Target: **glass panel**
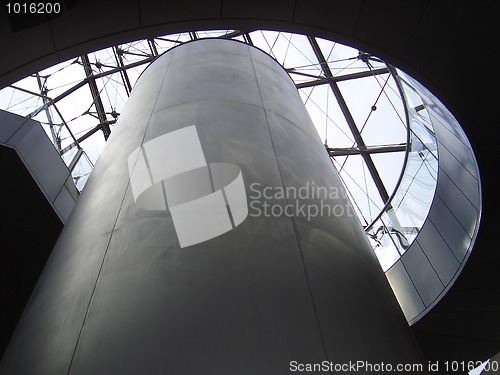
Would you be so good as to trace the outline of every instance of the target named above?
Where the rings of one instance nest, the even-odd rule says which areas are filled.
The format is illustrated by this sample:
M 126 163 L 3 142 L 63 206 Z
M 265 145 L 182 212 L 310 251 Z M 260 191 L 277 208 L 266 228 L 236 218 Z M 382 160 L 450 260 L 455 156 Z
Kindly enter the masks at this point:
M 378 219 L 367 232 L 368 237 L 383 270 L 385 272 L 400 258 L 402 246 L 397 246 L 394 240 L 393 228 L 387 227 L 382 219 Z
M 85 185 L 94 166 L 85 153 L 83 153 L 76 164 L 72 172 L 72 176 L 76 187 L 81 193 Z
M 437 141 L 428 114 L 418 93 L 404 81 L 400 80 L 401 85 L 407 104 L 408 121 L 410 125 L 409 149 L 404 172 L 399 185 L 390 202 L 386 206 L 383 214 L 371 226 L 367 232 L 384 271 L 393 265 L 407 250 L 415 240 L 426 220 L 435 195 L 438 172 L 438 156 Z

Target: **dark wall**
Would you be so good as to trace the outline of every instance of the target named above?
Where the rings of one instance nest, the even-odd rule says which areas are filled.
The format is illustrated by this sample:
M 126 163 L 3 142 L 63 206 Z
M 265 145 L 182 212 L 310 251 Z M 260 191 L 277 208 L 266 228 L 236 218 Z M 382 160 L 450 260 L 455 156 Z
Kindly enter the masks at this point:
M 2 300 L 2 308 L 0 312 L 0 347 L 2 354 L 37 281 L 39 276 L 63 226 L 61 221 L 25 166 L 14 149 L 8 147 L 0 146 L 0 169 L 2 173 L 0 188 L 0 196 L 2 200 L 0 212 L 0 293 Z

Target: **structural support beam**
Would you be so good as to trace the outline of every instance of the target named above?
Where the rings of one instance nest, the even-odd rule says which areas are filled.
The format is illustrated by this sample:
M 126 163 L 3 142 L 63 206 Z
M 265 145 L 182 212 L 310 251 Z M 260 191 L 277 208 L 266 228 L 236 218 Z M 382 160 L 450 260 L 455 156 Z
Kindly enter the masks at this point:
M 226 33 L 226 34 L 220 36 L 220 38 L 227 39 L 232 39 L 246 34 L 249 31 L 235 30 L 234 31 Z
M 114 46 L 113 49 L 116 61 L 120 69 L 119 70 L 122 80 L 124 86 L 128 97 L 130 94 L 132 90 L 132 86 L 127 73 L 123 60 L 123 55 L 124 51 L 119 48 L 120 47 Z
M 151 39 L 147 39 L 149 47 L 150 47 L 151 52 L 151 56 L 158 56 L 158 52 L 156 47 L 156 43 L 154 39 L 155 38 L 149 38 Z
M 389 73 L 389 70 L 386 68 L 379 68 L 377 69 L 371 70 L 349 74 L 342 75 L 329 78 L 320 77 L 316 80 L 307 82 L 299 83 L 296 85 L 298 89 L 316 86 L 326 84 L 330 82 L 339 82 L 348 80 L 361 78 L 384 74 Z M 291 74 L 303 75 L 313 77 L 312 75 L 305 74 L 298 72 L 290 71 Z
M 100 95 L 91 67 L 89 59 L 86 54 L 81 56 L 83 65 L 85 72 L 86 76 L 88 79 L 88 83 L 99 120 L 102 125 L 101 126 L 105 139 L 107 140 L 111 132 L 105 112 L 105 111 Z M 118 68 L 119 70 L 123 68 Z
M 14 86 L 9 86 L 15 89 L 35 96 L 41 97 L 44 101 L 45 104 L 37 109 L 33 112 L 26 116 L 29 118 L 35 118 L 39 113 L 43 111 L 50 105 L 52 106 L 57 113 L 59 117 L 63 122 L 63 124 L 70 135 L 76 147 L 80 147 L 73 133 L 68 125 L 64 122 L 62 114 L 59 111 L 55 103 L 52 98 L 46 96 L 23 88 Z M 60 151 L 61 155 L 65 153 L 66 148 Z
M 55 126 L 53 122 L 52 116 L 49 109 L 50 101 L 47 97 L 47 91 L 44 84 L 42 81 L 39 73 L 36 73 L 37 82 L 39 87 L 41 96 L 44 104 L 44 108 L 47 119 L 50 129 L 51 134 L 53 139 L 53 142 L 59 152 L 61 152 L 61 141 L 55 129 Z
M 101 123 L 97 125 L 86 133 L 77 139 L 77 142 L 80 143 L 98 131 L 103 130 L 101 131 L 105 131 L 103 129 L 104 126 L 108 126 L 116 123 L 116 120 L 109 120 L 105 123 Z
M 401 143 L 399 144 L 388 145 L 370 146 L 361 147 L 339 148 L 331 148 L 327 147 L 327 151 L 331 157 L 340 156 L 357 155 L 368 154 L 383 153 L 398 152 L 402 152 L 406 151 L 407 143 Z
M 252 46 L 254 45 L 250 35 L 249 32 L 245 32 L 243 35 L 244 38 L 246 43 Z
M 107 71 L 96 74 L 93 74 L 89 77 L 87 77 L 56 97 L 51 100 L 56 103 L 74 92 L 89 83 L 91 79 L 96 80 L 118 72 L 123 68 L 118 67 Z M 150 63 L 156 56 L 150 56 L 152 57 L 144 58 L 143 60 L 128 64 L 123 67 L 126 71 L 127 69 L 136 67 Z
M 350 129 L 355 139 L 357 146 L 361 149 L 366 147 L 366 146 L 359 130 L 355 123 L 351 113 L 336 82 L 334 81 L 334 77 L 322 52 L 317 42 L 314 37 L 308 36 L 308 39 L 315 54 L 319 62 L 338 103 Z M 369 153 L 362 153 L 363 160 L 364 160 L 371 175 L 383 202 L 386 203 L 389 201 L 389 195 L 374 163 Z

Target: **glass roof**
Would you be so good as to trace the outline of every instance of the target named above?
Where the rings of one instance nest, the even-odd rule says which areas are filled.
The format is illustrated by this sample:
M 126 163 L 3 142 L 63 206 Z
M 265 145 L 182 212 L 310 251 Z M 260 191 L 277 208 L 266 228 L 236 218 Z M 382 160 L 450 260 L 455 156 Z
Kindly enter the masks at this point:
M 43 70 L 0 90 L 0 108 L 39 121 L 72 171 L 76 186 L 81 190 L 115 126 L 116 122 L 139 75 L 155 57 L 175 46 L 197 38 L 214 37 L 232 38 L 256 46 L 274 57 L 288 72 L 296 84 L 301 97 L 344 183 L 362 223 L 366 227 L 378 216 L 397 184 L 404 164 L 407 135 L 405 115 L 402 99 L 388 66 L 378 58 L 332 41 L 291 33 L 259 30 L 248 32 L 232 30 L 190 32 L 158 36 L 110 47 L 74 58 Z

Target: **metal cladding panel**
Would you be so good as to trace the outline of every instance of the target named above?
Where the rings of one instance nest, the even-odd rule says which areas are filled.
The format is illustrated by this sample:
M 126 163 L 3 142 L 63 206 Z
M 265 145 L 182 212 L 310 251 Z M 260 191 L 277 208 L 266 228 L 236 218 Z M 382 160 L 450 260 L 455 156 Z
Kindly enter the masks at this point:
M 460 125 L 448 109 L 437 99 L 435 95 L 431 93 L 428 89 L 413 78 L 406 75 L 406 77 L 414 88 L 418 91 L 418 94 L 422 100 L 433 124 L 433 126 L 436 130 L 436 135 L 441 142 L 445 138 L 446 138 L 444 130 L 445 128 L 449 133 L 453 134 L 456 139 L 463 143 L 466 147 L 470 148 L 469 142 Z M 443 127 L 444 129 L 437 129 Z
M 0 143 L 8 143 L 8 141 L 12 136 L 25 122 L 29 121 L 25 117 L 13 115 L 13 114 L 6 111 L 0 110 Z
M 346 213 L 350 204 L 309 118 L 290 79 L 275 61 L 251 47 L 228 40 L 201 40 L 178 47 L 156 60 L 142 75 L 61 237 L 2 363 L 2 373 L 56 374 L 162 373 L 177 374 L 271 374 L 289 372 L 290 362 L 317 363 L 328 360 L 338 363 L 360 359 L 373 362 L 414 363 L 421 361 L 407 325 L 355 215 Z M 310 216 L 299 206 L 340 207 L 332 214 Z M 333 193 L 323 198 L 311 192 L 319 186 Z M 194 235 L 185 237 L 191 227 Z
M 416 241 L 427 257 L 444 285 L 448 285 L 455 275 L 459 267 L 459 262 L 454 254 L 431 221 L 427 221 L 419 234 Z
M 61 189 L 54 202 L 54 206 L 65 223 L 67 221 L 74 207 L 75 203 L 75 199 L 68 190 L 65 185 Z
M 471 237 L 462 226 L 453 213 L 439 196 L 435 196 L 433 203 L 433 209 L 429 214 L 429 219 L 434 225 L 434 226 L 439 228 L 439 233 L 452 251 L 459 262 L 462 262 L 468 251 L 472 240 Z M 435 223 L 439 223 L 438 227 Z
M 54 202 L 62 186 L 67 179 L 70 173 L 60 156 L 55 150 L 39 123 L 33 120 L 26 120 L 18 130 L 8 139 L 6 143 L 15 148 L 24 161 L 51 203 Z M 12 115 L 10 117 L 15 122 L 18 116 Z
M 0 145 L 5 144 L 6 146 L 14 148 L 37 184 L 43 192 L 47 200 L 54 208 L 62 221 L 66 222 L 73 208 L 78 197 L 78 192 L 73 182 L 72 177 L 70 172 L 38 122 L 15 114 L 4 111 L 0 111 Z
M 436 193 L 442 200 L 457 219 L 470 236 L 472 237 L 476 231 L 479 217 L 478 210 L 465 195 L 459 187 L 455 184 L 454 175 L 448 175 L 444 169 L 440 169 Z M 463 170 L 455 171 L 456 172 L 460 172 Z M 457 180 L 461 180 L 458 177 Z
M 452 133 L 445 127 L 438 123 L 438 125 L 434 127 L 436 135 L 439 140 L 441 146 L 444 146 L 449 154 L 453 155 L 456 160 L 460 162 L 462 168 L 463 168 L 472 176 L 477 180 L 479 176 L 474 155 L 469 147 L 460 140 L 456 135 Z M 444 148 L 441 147 L 440 151 Z
M 406 252 L 402 257 L 402 261 L 423 302 L 427 306 L 431 304 L 443 290 L 443 285 L 432 265 L 427 257 L 423 252 L 418 243 L 414 242 L 411 246 L 411 249 Z
M 421 298 L 417 291 L 413 282 L 410 278 L 408 272 L 401 261 L 397 261 L 386 273 L 386 274 L 391 286 L 401 305 L 407 320 L 410 321 L 417 317 L 425 308 Z
M 479 184 L 477 178 L 472 175 L 470 171 L 463 166 L 462 161 L 469 162 L 467 161 L 473 162 L 474 160 L 473 154 L 464 146 L 462 147 L 464 154 L 451 152 L 443 144 L 439 144 L 439 166 L 447 175 L 452 177 L 454 183 L 462 192 L 465 196 L 476 209 L 479 209 L 480 204 L 479 199 Z M 470 159 L 468 160 L 465 155 Z

